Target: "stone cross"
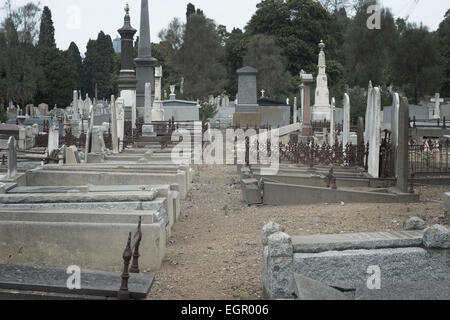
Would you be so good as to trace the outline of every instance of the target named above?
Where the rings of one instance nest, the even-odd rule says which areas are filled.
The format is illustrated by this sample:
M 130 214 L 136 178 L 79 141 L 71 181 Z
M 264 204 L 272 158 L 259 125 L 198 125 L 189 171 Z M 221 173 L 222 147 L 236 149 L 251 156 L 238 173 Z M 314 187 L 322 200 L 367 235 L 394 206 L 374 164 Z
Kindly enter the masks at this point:
M 349 95 L 346 92 L 344 95 L 344 113 L 343 134 L 343 143 L 344 149 L 350 142 L 350 125 L 351 117 L 350 119 L 351 112 L 350 108 L 351 108 Z
M 435 119 L 439 119 L 440 117 L 440 104 L 444 102 L 444 99 L 440 98 L 440 93 L 436 93 L 434 99 L 433 97 L 430 101 L 434 103 L 435 103 L 434 112 L 434 117 Z
M 11 136 L 8 141 L 8 169 L 7 176 L 10 180 L 11 179 L 15 177 L 17 173 L 17 158 L 16 143 L 16 139 L 12 136 Z
M 117 119 L 116 104 L 114 95 L 112 95 L 111 98 L 111 118 L 112 146 L 112 152 L 116 154 L 119 153 L 118 136 L 117 123 Z
M 335 100 L 334 96 L 331 100 L 330 119 L 330 137 L 329 135 L 330 140 L 329 142 L 330 146 L 334 146 L 335 144 L 335 119 L 334 115 L 335 107 Z
M 146 83 L 145 86 L 145 95 L 144 106 L 145 104 L 144 111 L 144 120 L 145 124 L 151 124 L 152 120 L 152 116 L 151 118 L 152 112 L 152 91 L 151 93 L 152 87 L 151 83 Z

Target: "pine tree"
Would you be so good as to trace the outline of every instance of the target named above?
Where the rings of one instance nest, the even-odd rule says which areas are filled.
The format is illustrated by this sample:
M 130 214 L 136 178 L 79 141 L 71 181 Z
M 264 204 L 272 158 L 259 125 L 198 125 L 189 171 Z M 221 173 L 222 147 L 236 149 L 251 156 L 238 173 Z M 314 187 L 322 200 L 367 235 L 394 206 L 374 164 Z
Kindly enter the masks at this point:
M 442 21 L 437 32 L 437 35 L 439 43 L 439 50 L 441 58 L 441 63 L 440 63 L 442 70 L 442 75 L 441 88 L 442 94 L 447 97 L 450 96 L 450 9 L 446 13 L 444 22 Z
M 46 6 L 45 6 L 42 14 L 40 28 L 38 47 L 43 47 L 47 48 L 56 47 L 55 36 L 54 37 L 55 30 L 52 19 L 52 15 L 50 9 Z
M 69 63 L 71 66 L 72 72 L 72 76 L 74 80 L 74 85 L 73 90 L 80 89 L 82 88 L 83 70 L 82 60 L 81 55 L 77 46 L 74 42 L 71 42 L 67 52 Z
M 183 39 L 183 44 L 177 62 L 185 79 L 185 96 L 191 99 L 205 99 L 211 94 L 216 95 L 222 93 L 226 84 L 226 71 L 223 64 L 224 50 L 221 44 L 221 39 L 218 33 L 216 25 L 212 20 L 208 19 L 202 14 L 191 14 L 187 21 Z
M 83 63 L 84 85 L 84 89 L 92 98 L 95 94 L 95 87 L 97 86 L 99 99 L 106 98 L 115 93 L 115 83 L 117 79 L 117 75 L 115 73 L 115 57 L 112 40 L 109 35 L 105 35 L 102 30 L 98 35 L 97 40 L 88 40 L 86 55 Z

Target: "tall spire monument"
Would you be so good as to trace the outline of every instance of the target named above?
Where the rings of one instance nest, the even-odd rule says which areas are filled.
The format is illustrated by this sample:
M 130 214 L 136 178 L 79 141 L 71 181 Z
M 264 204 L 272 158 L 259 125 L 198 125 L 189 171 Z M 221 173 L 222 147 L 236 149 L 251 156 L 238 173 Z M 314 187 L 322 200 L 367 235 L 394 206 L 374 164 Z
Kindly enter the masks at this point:
M 118 30 L 121 37 L 121 66 L 120 75 L 118 81 L 118 88 L 119 96 L 123 98 L 123 101 L 125 113 L 125 118 L 132 119 L 132 114 L 135 113 L 136 107 L 136 88 L 137 82 L 134 68 L 133 57 L 133 53 L 134 35 L 136 34 L 137 30 L 132 27 L 129 13 L 130 9 L 128 4 L 126 4 L 125 9 L 124 26 Z
M 317 77 L 316 82 L 315 103 L 312 109 L 312 115 L 311 120 L 316 121 L 321 121 L 325 120 L 330 121 L 330 115 L 331 109 L 329 95 L 328 82 L 326 72 L 326 61 L 324 49 L 325 45 L 322 40 L 319 45 L 320 51 L 319 55 L 318 68 L 318 73 Z
M 138 57 L 134 60 L 136 66 L 137 88 L 136 95 L 137 103 L 137 107 L 143 110 L 145 103 L 145 83 L 151 83 L 151 91 L 154 95 L 155 89 L 155 83 L 154 79 L 155 69 L 155 64 L 157 63 L 157 59 L 153 58 L 151 54 L 150 28 L 149 19 L 149 9 L 148 0 L 141 0 L 141 12 L 140 31 L 138 51 Z

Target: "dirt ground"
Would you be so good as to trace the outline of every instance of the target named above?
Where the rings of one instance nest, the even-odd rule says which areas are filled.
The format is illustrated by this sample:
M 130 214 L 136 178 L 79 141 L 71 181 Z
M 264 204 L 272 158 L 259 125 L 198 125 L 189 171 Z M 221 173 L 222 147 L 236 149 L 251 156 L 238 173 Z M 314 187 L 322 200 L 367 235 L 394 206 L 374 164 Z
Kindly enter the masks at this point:
M 450 187 L 421 187 L 416 190 L 421 193 L 421 203 L 414 204 L 329 204 L 297 206 L 255 206 L 249 207 L 243 203 L 236 166 L 202 166 L 197 168 L 193 188 L 186 200 L 182 201 L 181 218 L 175 225 L 168 246 L 168 253 L 161 269 L 154 274 L 156 278 L 149 299 L 164 300 L 190 299 L 253 300 L 263 299 L 261 279 L 261 228 L 268 222 L 272 220 L 282 224 L 289 235 L 390 231 L 402 230 L 403 223 L 408 217 L 417 216 L 424 218 L 429 225 L 441 222 L 443 215 L 443 192 L 449 191 Z

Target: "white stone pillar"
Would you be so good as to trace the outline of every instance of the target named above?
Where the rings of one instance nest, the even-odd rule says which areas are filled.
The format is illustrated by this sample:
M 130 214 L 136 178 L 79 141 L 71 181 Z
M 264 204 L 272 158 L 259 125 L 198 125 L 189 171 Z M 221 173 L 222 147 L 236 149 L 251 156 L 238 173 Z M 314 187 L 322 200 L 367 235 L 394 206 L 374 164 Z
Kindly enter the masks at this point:
M 17 159 L 16 142 L 15 137 L 11 136 L 8 141 L 8 168 L 7 177 L 10 179 L 15 177 L 17 173 Z
M 119 153 L 118 138 L 117 123 L 117 119 L 116 104 L 114 95 L 112 96 L 111 97 L 111 118 L 112 146 L 112 152 L 116 154 Z
M 343 132 L 343 146 L 345 150 L 346 145 L 350 143 L 350 130 L 351 112 L 350 107 L 351 109 L 349 96 L 346 92 L 344 95 L 344 111 Z
M 334 116 L 335 104 L 335 100 L 334 96 L 331 100 L 330 119 L 330 146 L 334 146 L 335 144 L 335 120 Z
M 147 83 L 146 82 L 145 87 L 144 114 L 144 123 L 147 124 L 151 124 L 152 120 L 152 94 L 151 90 L 152 86 L 151 83 Z

